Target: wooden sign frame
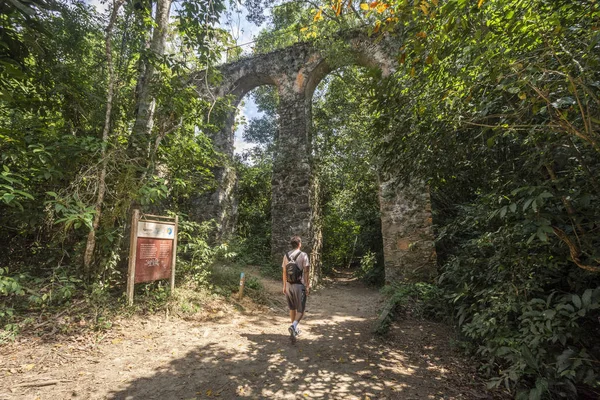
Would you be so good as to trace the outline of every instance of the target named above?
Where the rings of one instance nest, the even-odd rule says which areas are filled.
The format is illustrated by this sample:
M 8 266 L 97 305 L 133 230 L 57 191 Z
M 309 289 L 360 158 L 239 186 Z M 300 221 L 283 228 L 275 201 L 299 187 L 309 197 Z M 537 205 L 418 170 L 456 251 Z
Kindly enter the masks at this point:
M 140 222 L 156 224 L 160 226 L 165 225 L 173 225 L 173 239 L 163 237 L 162 240 L 173 240 L 172 245 L 170 284 L 171 294 L 174 290 L 175 282 L 175 274 L 178 225 L 178 216 L 173 217 L 169 217 L 147 214 L 141 214 L 139 210 L 135 209 L 132 214 L 131 227 L 130 243 L 129 262 L 127 284 L 127 296 L 128 304 L 132 306 L 136 276 L 136 263 L 138 256 L 137 252 L 138 244 L 138 238 L 161 238 L 161 233 L 158 228 L 155 233 L 149 232 L 145 232 L 140 235 L 138 227 Z

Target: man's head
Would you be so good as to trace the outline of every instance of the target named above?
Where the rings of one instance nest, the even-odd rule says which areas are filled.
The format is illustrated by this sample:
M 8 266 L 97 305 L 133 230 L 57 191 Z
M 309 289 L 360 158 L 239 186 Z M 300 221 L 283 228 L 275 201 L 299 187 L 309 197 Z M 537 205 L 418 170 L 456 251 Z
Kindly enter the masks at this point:
M 298 236 L 293 236 L 290 240 L 291 247 L 294 249 L 300 248 L 301 244 L 301 238 Z

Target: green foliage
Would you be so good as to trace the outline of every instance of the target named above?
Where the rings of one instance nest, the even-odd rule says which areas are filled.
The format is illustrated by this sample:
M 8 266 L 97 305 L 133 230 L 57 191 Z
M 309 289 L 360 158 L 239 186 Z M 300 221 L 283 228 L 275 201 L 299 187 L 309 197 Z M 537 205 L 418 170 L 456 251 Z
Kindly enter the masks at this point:
M 443 314 L 443 293 L 438 286 L 425 282 L 408 283 L 410 282 L 400 282 L 385 286 L 382 290 L 382 294 L 395 306 L 395 311 L 400 314 L 409 314 L 414 317 L 421 318 L 439 319 Z
M 8 272 L 8 268 L 0 268 L 0 298 L 2 298 L 2 302 L 0 302 L 0 323 L 10 321 L 14 314 L 14 309 L 9 306 L 7 299 L 13 296 L 23 296 L 24 291 L 18 280 L 6 275 Z M 2 334 L 0 334 L 0 344 L 3 341 Z
M 70 275 L 69 269 L 57 269 L 46 279 L 34 279 L 29 284 L 27 301 L 30 307 L 34 307 L 45 308 L 62 304 L 66 302 L 73 297 L 74 293 L 78 290 L 82 280 L 76 277 Z
M 209 140 L 203 132 L 207 126 L 205 112 L 211 106 L 181 79 L 190 69 L 199 68 L 218 59 L 219 44 L 223 31 L 210 27 L 222 10 L 223 2 L 214 1 L 211 9 L 205 2 L 187 1 L 177 10 L 178 28 L 169 39 L 174 43 L 174 54 L 159 59 L 143 52 L 152 24 L 152 10 L 135 8 L 129 2 L 118 13 L 110 40 L 116 89 L 113 99 L 109 137 L 104 143 L 100 140 L 106 115 L 107 77 L 105 46 L 107 17 L 96 15 L 94 9 L 78 1 L 66 4 L 49 1 L 14 2 L 1 5 L 3 31 L 0 55 L 0 144 L 2 168 L 0 172 L 0 213 L 2 220 L 0 260 L 18 273 L 22 271 L 45 277 L 49 262 L 67 257 L 73 276 L 82 277 L 78 267 L 88 232 L 93 228 L 94 218 L 100 215 L 94 264 L 84 279 L 107 279 L 99 284 L 116 284 L 115 276 L 123 267 L 124 231 L 132 205 L 142 207 L 144 211 L 162 212 L 166 210 L 188 212 L 190 195 L 209 189 L 213 184 L 210 169 L 216 158 Z M 154 129 L 146 140 L 148 155 L 142 160 L 130 157 L 129 144 L 132 126 L 136 115 L 137 83 L 143 79 L 144 63 L 151 63 L 159 72 L 160 77 L 152 88 L 156 101 Z M 107 194 L 99 211 L 95 203 L 101 183 Z M 193 45 L 197 51 L 195 55 L 189 55 L 184 47 Z M 103 183 L 98 179 L 104 169 Z M 44 252 L 46 259 L 37 259 Z
M 69 268 L 58 268 L 54 270 L 47 276 L 35 276 L 26 272 L 16 273 L 6 268 L 0 268 L 0 344 L 14 340 L 23 327 L 32 325 L 33 319 L 29 317 L 22 318 L 26 311 L 40 313 L 52 312 L 59 307 L 67 306 L 77 294 L 82 293 L 82 280 L 72 275 Z M 31 272 L 38 272 L 35 268 L 31 268 Z
M 259 265 L 266 275 L 273 276 L 272 266 L 270 258 L 271 248 L 271 184 L 274 152 L 274 140 L 276 131 L 278 98 L 277 93 L 272 87 L 259 87 L 248 95 L 253 97 L 263 115 L 244 122 L 243 139 L 252 143 L 256 146 L 236 156 L 235 163 L 238 180 L 237 194 L 238 198 L 238 216 L 234 244 L 237 253 L 236 262 L 243 264 Z
M 211 269 L 211 276 L 210 280 L 213 292 L 229 297 L 237 296 L 239 292 L 241 275 L 244 270 L 243 266 L 238 263 L 224 262 L 218 262 L 213 265 Z M 247 271 L 245 274 L 245 284 L 244 295 L 250 297 L 261 304 L 266 302 L 266 296 L 262 284 L 258 278 L 247 274 Z
M 192 281 L 202 285 L 207 285 L 210 274 L 210 266 L 214 261 L 220 249 L 209 245 L 208 238 L 212 228 L 212 222 L 206 222 L 201 224 L 181 218 L 179 223 L 178 240 L 177 269 L 178 273 L 177 275 L 179 282 Z
M 16 279 L 5 275 L 8 271 L 8 268 L 0 268 L 0 295 L 4 296 L 17 295 L 23 295 L 24 293 L 23 289 Z
M 144 206 L 158 202 L 166 198 L 168 194 L 168 188 L 165 179 L 160 178 L 156 176 L 153 176 L 151 181 L 148 182 L 144 185 L 139 188 L 137 196 L 139 200 L 141 205 Z
M 310 19 L 306 12 L 309 8 L 302 2 L 287 2 L 272 8 L 271 21 L 272 25 L 271 29 L 264 30 L 258 35 L 255 50 L 256 53 L 264 53 L 289 46 L 302 40 L 305 36 L 301 30 L 303 26 L 307 25 Z
M 369 6 L 364 12 L 374 23 L 393 17 L 386 29 L 401 40 L 396 74 L 372 86 L 371 114 L 377 117 L 370 129 L 379 139 L 377 146 L 381 169 L 389 176 L 403 182 L 425 181 L 430 186 L 441 274 L 438 283 L 465 341 L 479 358 L 492 386 L 504 385 L 521 398 L 576 398 L 599 388 L 597 375 L 600 349 L 591 339 L 597 330 L 598 245 L 598 209 L 590 203 L 600 198 L 600 155 L 596 122 L 599 118 L 598 58 L 589 55 L 598 49 L 598 8 L 585 1 L 479 1 L 450 0 L 413 5 L 395 0 L 380 12 Z M 588 307 L 582 310 L 584 293 Z
M 0 174 L 0 184 L 0 199 L 5 205 L 18 207 L 23 211 L 22 201 L 27 199 L 32 200 L 34 199 L 32 195 L 17 188 L 23 188 L 25 185 L 22 177 L 11 173 L 9 168 L 4 164 L 3 170 Z
M 218 30 L 207 28 L 218 23 L 220 14 L 225 10 L 225 5 L 224 1 L 214 1 L 208 2 L 200 0 L 189 0 L 182 3 L 177 15 L 177 27 L 184 45 L 189 48 L 193 48 L 197 51 L 199 56 L 205 56 L 215 50 L 210 45 L 216 41 L 219 34 Z M 215 56 L 214 52 L 211 56 Z
M 271 239 L 271 190 L 272 160 L 266 152 L 259 150 L 255 150 L 252 164 L 245 163 L 238 159 L 237 165 L 238 179 L 238 191 L 239 201 L 238 210 L 237 233 L 240 239 L 241 248 L 239 253 L 247 263 L 262 265 L 269 262 Z
M 497 362 L 510 365 L 500 376 L 491 380 L 488 386 L 495 386 L 503 384 L 508 387 L 517 382 L 519 376 L 535 376 L 535 387 L 529 391 L 521 390 L 517 397 L 531 396 L 540 398 L 547 393 L 557 393 L 564 396 L 571 397 L 578 395 L 572 381 L 580 382 L 592 386 L 598 381 L 598 373 L 587 349 L 594 344 L 589 339 L 587 327 L 592 326 L 599 313 L 600 303 L 600 287 L 594 290 L 588 288 L 580 298 L 577 294 L 560 295 L 553 291 L 547 298 L 534 298 L 522 306 L 518 320 L 519 334 L 505 339 L 494 348 L 487 346 L 479 349 L 479 353 L 484 357 L 490 357 L 490 363 Z M 467 334 L 477 337 L 477 327 L 472 334 L 466 327 Z
M 262 275 L 273 279 L 278 279 L 276 280 L 282 279 L 282 269 L 281 264 L 277 264 L 272 262 L 266 262 L 260 266 L 261 268 L 260 270 Z
M 360 261 L 360 268 L 357 272 L 357 276 L 363 280 L 367 283 L 374 285 L 382 285 L 385 280 L 385 271 L 383 267 L 383 263 L 380 257 L 382 256 L 370 251 L 363 255 Z
M 386 300 L 382 309 L 381 314 L 374 327 L 374 332 L 380 335 L 385 335 L 389 330 L 391 324 L 394 319 L 399 319 L 407 315 L 411 316 L 418 319 L 425 318 L 432 318 L 441 319 L 445 315 L 444 311 L 448 311 L 443 298 L 443 292 L 435 285 L 425 282 L 397 282 L 390 285 L 384 286 L 381 291 Z
M 595 359 L 598 349 L 588 333 L 594 331 L 598 315 L 598 299 L 599 289 L 585 288 L 589 281 L 585 274 L 571 268 L 565 261 L 560 249 L 551 249 L 542 241 L 527 243 L 528 232 L 523 233 L 520 226 L 509 226 L 462 242 L 460 250 L 445 263 L 440 282 L 448 300 L 454 305 L 456 321 L 466 339 L 473 343 L 472 350 L 484 360 L 482 370 L 491 376 L 498 375 L 490 380 L 490 386 L 502 385 L 521 393 L 536 393 L 543 387 L 543 394 L 556 393 L 568 397 L 576 397 L 576 384 L 596 386 L 597 376 Z M 571 354 L 571 359 L 563 360 L 564 354 Z M 461 223 L 461 234 L 465 234 L 465 226 Z
M 371 271 L 363 276 L 372 283 L 382 284 L 383 270 L 383 255 L 378 195 L 378 180 L 372 145 L 368 131 L 372 118 L 368 111 L 368 98 L 361 96 L 375 78 L 367 71 L 352 67 L 338 70 L 330 76 L 323 80 L 316 90 L 313 102 L 314 130 L 313 136 L 314 158 L 314 168 L 318 175 L 320 190 L 319 200 L 322 210 L 323 249 L 322 254 L 323 270 L 326 274 L 334 268 L 358 266 L 358 260 L 371 253 L 375 254 L 375 263 Z
M 154 24 L 151 8 L 128 2 L 118 12 L 111 31 L 107 30 L 109 13 L 98 15 L 94 8 L 81 1 L 57 2 L 50 0 L 18 0 L 0 4 L 0 160 L 0 243 L 0 298 L 2 309 L 0 320 L 10 335 L 27 325 L 23 315 L 53 311 L 70 303 L 90 298 L 101 307 L 117 307 L 111 297 L 121 293 L 126 269 L 128 223 L 132 207 L 139 207 L 143 212 L 184 214 L 198 207 L 189 200 L 214 186 L 211 168 L 220 162 L 207 135 L 221 123 L 215 115 L 208 124 L 207 113 L 213 105 L 198 97 L 197 89 L 185 79 L 191 70 L 203 70 L 220 59 L 220 48 L 229 40 L 221 29 L 213 27 L 223 9 L 223 2 L 186 0 L 174 8 L 171 21 L 178 21 L 174 29 L 169 30 L 169 55 L 160 58 L 146 50 Z M 208 264 L 223 250 L 207 243 L 208 226 L 195 226 L 182 218 L 180 261 L 184 278 L 204 285 Z M 139 106 L 140 89 L 146 77 L 144 73 L 150 65 L 158 71 L 149 86 L 154 100 L 153 129 L 143 140 L 144 158 L 133 150 L 132 130 Z M 103 138 L 107 106 L 109 54 L 111 56 L 114 88 L 108 138 Z M 96 241 L 91 268 L 81 268 L 88 233 L 94 229 Z M 146 289 L 160 297 L 165 289 L 158 285 Z M 96 203 L 101 188 L 106 192 L 100 208 Z M 107 32 L 111 35 L 108 39 L 112 53 L 106 54 Z M 104 321 L 96 321 L 99 327 L 109 324 L 108 315 Z
M 77 229 L 85 225 L 88 229 L 92 229 L 92 221 L 95 211 L 94 206 L 89 206 L 79 199 L 76 194 L 70 197 L 60 198 L 58 194 L 54 192 L 47 192 L 46 194 L 53 199 L 46 202 L 46 206 L 50 208 L 55 216 L 59 218 L 54 221 L 55 224 L 63 225 L 65 231 L 66 231 L 72 228 Z

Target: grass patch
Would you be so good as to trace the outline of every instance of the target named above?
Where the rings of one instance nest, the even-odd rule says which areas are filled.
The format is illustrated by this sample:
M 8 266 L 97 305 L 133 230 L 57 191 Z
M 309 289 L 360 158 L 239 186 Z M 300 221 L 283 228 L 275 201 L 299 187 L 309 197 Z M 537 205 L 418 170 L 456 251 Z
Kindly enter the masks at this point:
M 400 282 L 392 285 L 388 285 L 382 288 L 382 294 L 387 298 L 374 328 L 374 332 L 378 334 L 383 334 L 387 333 L 392 322 L 404 315 L 409 315 L 414 318 L 421 319 L 438 319 L 442 318 L 443 300 L 440 289 L 436 286 L 432 284 L 424 282 L 409 283 L 407 282 Z
M 13 296 L 11 306 L 11 313 L 3 315 L 0 331 L 0 346 L 13 342 L 19 335 L 42 336 L 78 335 L 87 332 L 101 332 L 111 329 L 115 320 L 134 315 L 150 315 L 163 313 L 186 319 L 200 319 L 209 318 L 230 306 L 228 299 L 236 298 L 239 291 L 240 273 L 244 271 L 244 264 L 225 261 L 208 266 L 202 275 L 202 279 L 189 279 L 183 275 L 178 276 L 175 291 L 171 293 L 168 280 L 165 280 L 136 285 L 133 307 L 128 307 L 124 288 L 108 291 L 82 287 L 75 291 L 77 295 L 59 302 L 46 302 L 34 305 L 23 295 L 18 299 Z M 267 304 L 268 299 L 263 286 L 259 279 L 246 273 L 245 296 L 258 304 Z
M 260 265 L 260 274 L 268 278 L 274 279 L 278 279 L 278 280 L 282 278 L 282 268 L 280 264 L 276 264 L 271 262 Z

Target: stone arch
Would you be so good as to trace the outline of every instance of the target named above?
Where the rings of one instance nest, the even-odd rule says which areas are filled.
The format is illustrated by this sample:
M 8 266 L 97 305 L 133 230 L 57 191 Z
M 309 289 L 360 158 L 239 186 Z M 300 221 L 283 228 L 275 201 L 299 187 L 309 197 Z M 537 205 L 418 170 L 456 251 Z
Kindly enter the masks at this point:
M 338 60 L 334 66 L 325 58 L 321 59 L 320 61 L 309 74 L 305 89 L 305 95 L 307 98 L 312 96 L 319 83 L 328 75 L 337 69 L 353 65 L 363 67 L 372 70 L 379 70 L 384 77 L 389 76 L 395 70 L 391 62 L 386 56 L 382 55 L 377 47 L 369 49 L 357 44 L 354 46 L 353 57 L 342 62 Z M 372 57 L 375 53 L 378 57 Z
M 215 150 L 222 155 L 219 165 L 211 169 L 218 186 L 214 191 L 192 198 L 192 204 L 196 211 L 191 214 L 193 218 L 200 221 L 215 220 L 216 224 L 215 239 L 221 239 L 226 238 L 233 233 L 237 219 L 237 210 L 238 204 L 235 194 L 237 186 L 237 175 L 233 164 L 235 127 L 235 119 L 238 111 L 238 107 L 244 96 L 257 87 L 267 85 L 278 86 L 272 75 L 245 66 L 247 62 L 227 64 L 221 67 L 222 79 L 223 84 L 208 89 L 212 92 L 211 99 L 228 97 L 230 101 L 225 114 L 222 119 L 220 129 L 215 132 L 208 132 Z M 206 75 L 200 74 L 192 80 L 201 93 L 207 91 L 205 84 Z
M 233 157 L 233 125 L 237 106 L 245 94 L 254 88 L 263 85 L 272 85 L 277 88 L 279 96 L 279 128 L 276 140 L 272 182 L 272 233 L 271 252 L 273 262 L 279 263 L 292 235 L 300 235 L 303 239 L 304 249 L 310 254 L 313 265 L 320 266 L 321 232 L 318 224 L 319 212 L 314 199 L 319 187 L 312 174 L 311 145 L 311 113 L 313 93 L 318 84 L 327 74 L 340 67 L 353 64 L 380 70 L 384 77 L 393 73 L 395 61 L 386 55 L 385 41 L 374 41 L 361 33 L 348 38 L 349 48 L 354 57 L 341 64 L 333 64 L 308 43 L 300 43 L 271 53 L 259 55 L 221 66 L 222 83 L 215 91 L 219 97 L 233 95 L 234 105 L 224 127 L 213 140 L 217 149 L 229 157 Z M 435 273 L 435 260 L 429 194 L 424 186 L 418 182 L 402 187 L 381 178 L 380 185 L 380 204 L 386 275 L 386 281 L 415 277 L 429 277 Z M 233 229 L 237 207 L 234 195 L 235 187 L 235 172 L 231 166 L 226 165 L 215 172 L 219 187 L 209 200 L 206 215 L 216 218 L 224 233 Z
M 326 58 L 319 58 L 318 62 L 311 66 L 313 68 L 306 71 L 307 78 L 306 78 L 302 89 L 304 96 L 304 108 L 307 122 L 306 127 L 307 144 L 312 147 L 313 137 L 312 114 L 312 101 L 315 89 L 326 76 L 338 69 L 353 65 L 363 67 L 370 70 L 377 70 L 387 74 L 391 71 L 385 62 L 379 62 L 376 58 L 370 57 L 364 51 L 365 49 L 358 46 L 354 46 L 353 57 L 344 58 L 342 63 L 339 59 L 335 64 L 330 63 Z M 320 221 L 322 220 L 320 206 L 317 202 L 317 194 L 320 190 L 318 178 L 311 173 L 309 181 L 311 195 L 309 198 L 311 217 L 311 223 L 309 229 L 311 240 L 311 261 L 318 272 L 313 278 L 313 284 L 317 284 L 320 276 L 320 269 L 323 240 L 322 229 Z
M 257 87 L 268 85 L 277 87 L 277 83 L 272 76 L 265 74 L 248 72 L 238 78 L 235 74 L 230 75 L 224 74 L 222 79 L 235 79 L 232 84 L 221 87 L 217 97 L 223 97 L 228 96 L 231 98 L 230 107 L 224 122 L 220 130 L 213 139 L 217 150 L 228 155 L 233 155 L 233 144 L 235 117 L 237 113 L 237 108 L 244 97 L 247 94 Z

